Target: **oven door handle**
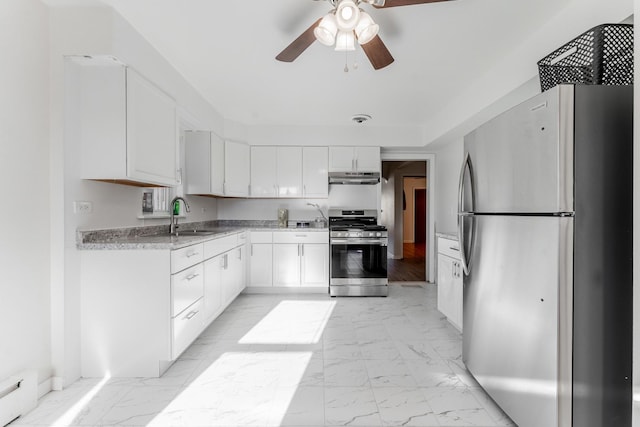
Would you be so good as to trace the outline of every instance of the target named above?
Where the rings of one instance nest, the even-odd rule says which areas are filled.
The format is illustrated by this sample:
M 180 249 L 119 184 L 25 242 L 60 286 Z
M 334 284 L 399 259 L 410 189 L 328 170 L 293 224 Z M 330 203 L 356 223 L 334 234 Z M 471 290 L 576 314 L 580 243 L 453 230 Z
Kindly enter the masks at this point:
M 337 244 L 354 245 L 358 244 L 359 245 L 366 244 L 384 246 L 388 245 L 388 239 L 330 239 L 330 244 Z

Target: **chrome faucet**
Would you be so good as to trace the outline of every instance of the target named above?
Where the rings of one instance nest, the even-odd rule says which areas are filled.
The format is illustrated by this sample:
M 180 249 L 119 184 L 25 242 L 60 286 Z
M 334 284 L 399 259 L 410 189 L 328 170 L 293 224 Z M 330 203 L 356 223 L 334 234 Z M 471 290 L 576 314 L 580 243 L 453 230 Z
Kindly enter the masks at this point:
M 174 214 L 175 210 L 174 209 L 175 203 L 180 200 L 184 203 L 186 213 L 190 213 L 190 207 L 186 200 L 180 196 L 176 196 L 170 203 L 170 234 L 175 234 L 178 226 L 178 218 Z
M 307 203 L 307 205 L 314 207 L 318 210 L 325 222 L 329 222 L 328 221 L 326 217 L 320 207 L 319 204 L 311 203 Z

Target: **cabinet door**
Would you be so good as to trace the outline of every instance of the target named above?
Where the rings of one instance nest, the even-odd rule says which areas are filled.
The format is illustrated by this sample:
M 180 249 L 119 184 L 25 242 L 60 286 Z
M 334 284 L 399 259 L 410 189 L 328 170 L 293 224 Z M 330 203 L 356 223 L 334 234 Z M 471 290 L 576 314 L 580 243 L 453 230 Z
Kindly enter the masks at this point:
M 240 246 L 234 249 L 234 257 L 233 270 L 235 287 L 235 291 L 234 298 L 243 291 L 246 286 L 246 246 Z
M 224 195 L 225 165 L 225 143 L 220 137 L 213 133 L 211 133 L 210 162 L 210 173 L 211 181 L 210 186 L 212 195 Z
M 251 148 L 251 197 L 277 197 L 277 151 L 276 147 L 255 146 Z
M 380 148 L 378 147 L 355 147 L 355 167 L 357 171 L 364 172 L 380 172 L 381 167 Z
M 318 287 L 328 286 L 329 280 L 328 276 L 329 268 L 328 253 L 329 255 L 329 248 L 327 244 L 303 244 L 301 247 L 301 286 Z
M 222 273 L 224 266 L 224 257 L 222 255 L 209 259 L 204 264 L 204 313 L 205 327 L 211 322 L 222 306 L 222 284 L 221 286 Z
M 302 147 L 277 147 L 277 179 L 278 197 L 302 197 Z
M 211 191 L 211 168 L 210 164 L 211 152 L 211 132 L 198 131 L 192 132 L 190 131 L 185 133 L 185 166 L 186 194 L 209 194 Z
M 280 287 L 296 287 L 300 286 L 300 244 L 273 244 L 273 286 Z
M 229 141 L 225 141 L 225 195 L 231 196 L 244 197 L 248 196 L 249 192 L 250 176 L 250 153 L 249 146 L 245 144 Z
M 166 185 L 177 185 L 180 181 L 177 173 L 179 144 L 178 129 L 176 107 L 174 100 L 148 81 L 131 69 L 127 69 L 127 173 L 130 179 Z
M 328 147 L 303 147 L 303 197 L 308 198 L 328 198 Z
M 255 287 L 271 287 L 273 283 L 273 245 L 270 243 L 252 243 L 250 246 L 250 258 L 249 262 L 250 266 L 250 274 L 248 286 Z
M 444 255 L 438 254 L 438 272 L 437 295 L 437 302 L 438 310 L 449 319 L 454 318 L 454 300 L 453 279 L 454 259 Z
M 232 267 L 232 250 L 221 255 L 220 256 L 222 261 L 221 268 L 221 277 L 222 299 L 222 303 L 225 308 L 231 301 L 234 297 L 235 284 L 235 280 Z
M 453 296 L 452 300 L 453 304 L 453 314 L 452 323 L 456 326 L 462 331 L 463 329 L 463 289 L 462 266 L 460 261 L 456 261 L 454 265 L 454 275 L 452 285 L 452 292 Z
M 355 168 L 354 147 L 329 147 L 329 172 L 352 172 Z

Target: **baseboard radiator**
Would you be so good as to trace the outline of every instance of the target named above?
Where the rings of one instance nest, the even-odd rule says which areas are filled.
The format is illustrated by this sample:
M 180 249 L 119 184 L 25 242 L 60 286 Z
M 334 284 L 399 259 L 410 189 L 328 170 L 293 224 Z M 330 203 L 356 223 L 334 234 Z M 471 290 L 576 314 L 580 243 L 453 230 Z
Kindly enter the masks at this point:
M 38 395 L 37 386 L 37 377 L 35 372 L 24 372 L 0 381 L 0 426 L 5 426 L 13 421 L 17 418 L 27 413 L 37 405 L 37 399 Z

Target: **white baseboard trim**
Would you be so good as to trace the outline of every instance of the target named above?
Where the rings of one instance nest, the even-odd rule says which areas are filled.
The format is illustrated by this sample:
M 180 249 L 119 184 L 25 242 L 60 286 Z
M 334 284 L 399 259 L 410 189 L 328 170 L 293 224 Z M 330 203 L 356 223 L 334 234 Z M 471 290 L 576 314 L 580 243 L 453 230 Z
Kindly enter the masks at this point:
M 38 384 L 38 399 L 40 399 L 45 395 L 51 391 L 53 390 L 53 380 L 51 376 Z
M 51 380 L 51 389 L 55 391 L 59 391 L 63 390 L 64 386 L 64 378 L 62 377 L 52 377 Z
M 328 294 L 329 290 L 328 286 L 324 287 L 303 287 L 305 288 L 297 287 L 246 287 L 242 293 L 249 294 Z

